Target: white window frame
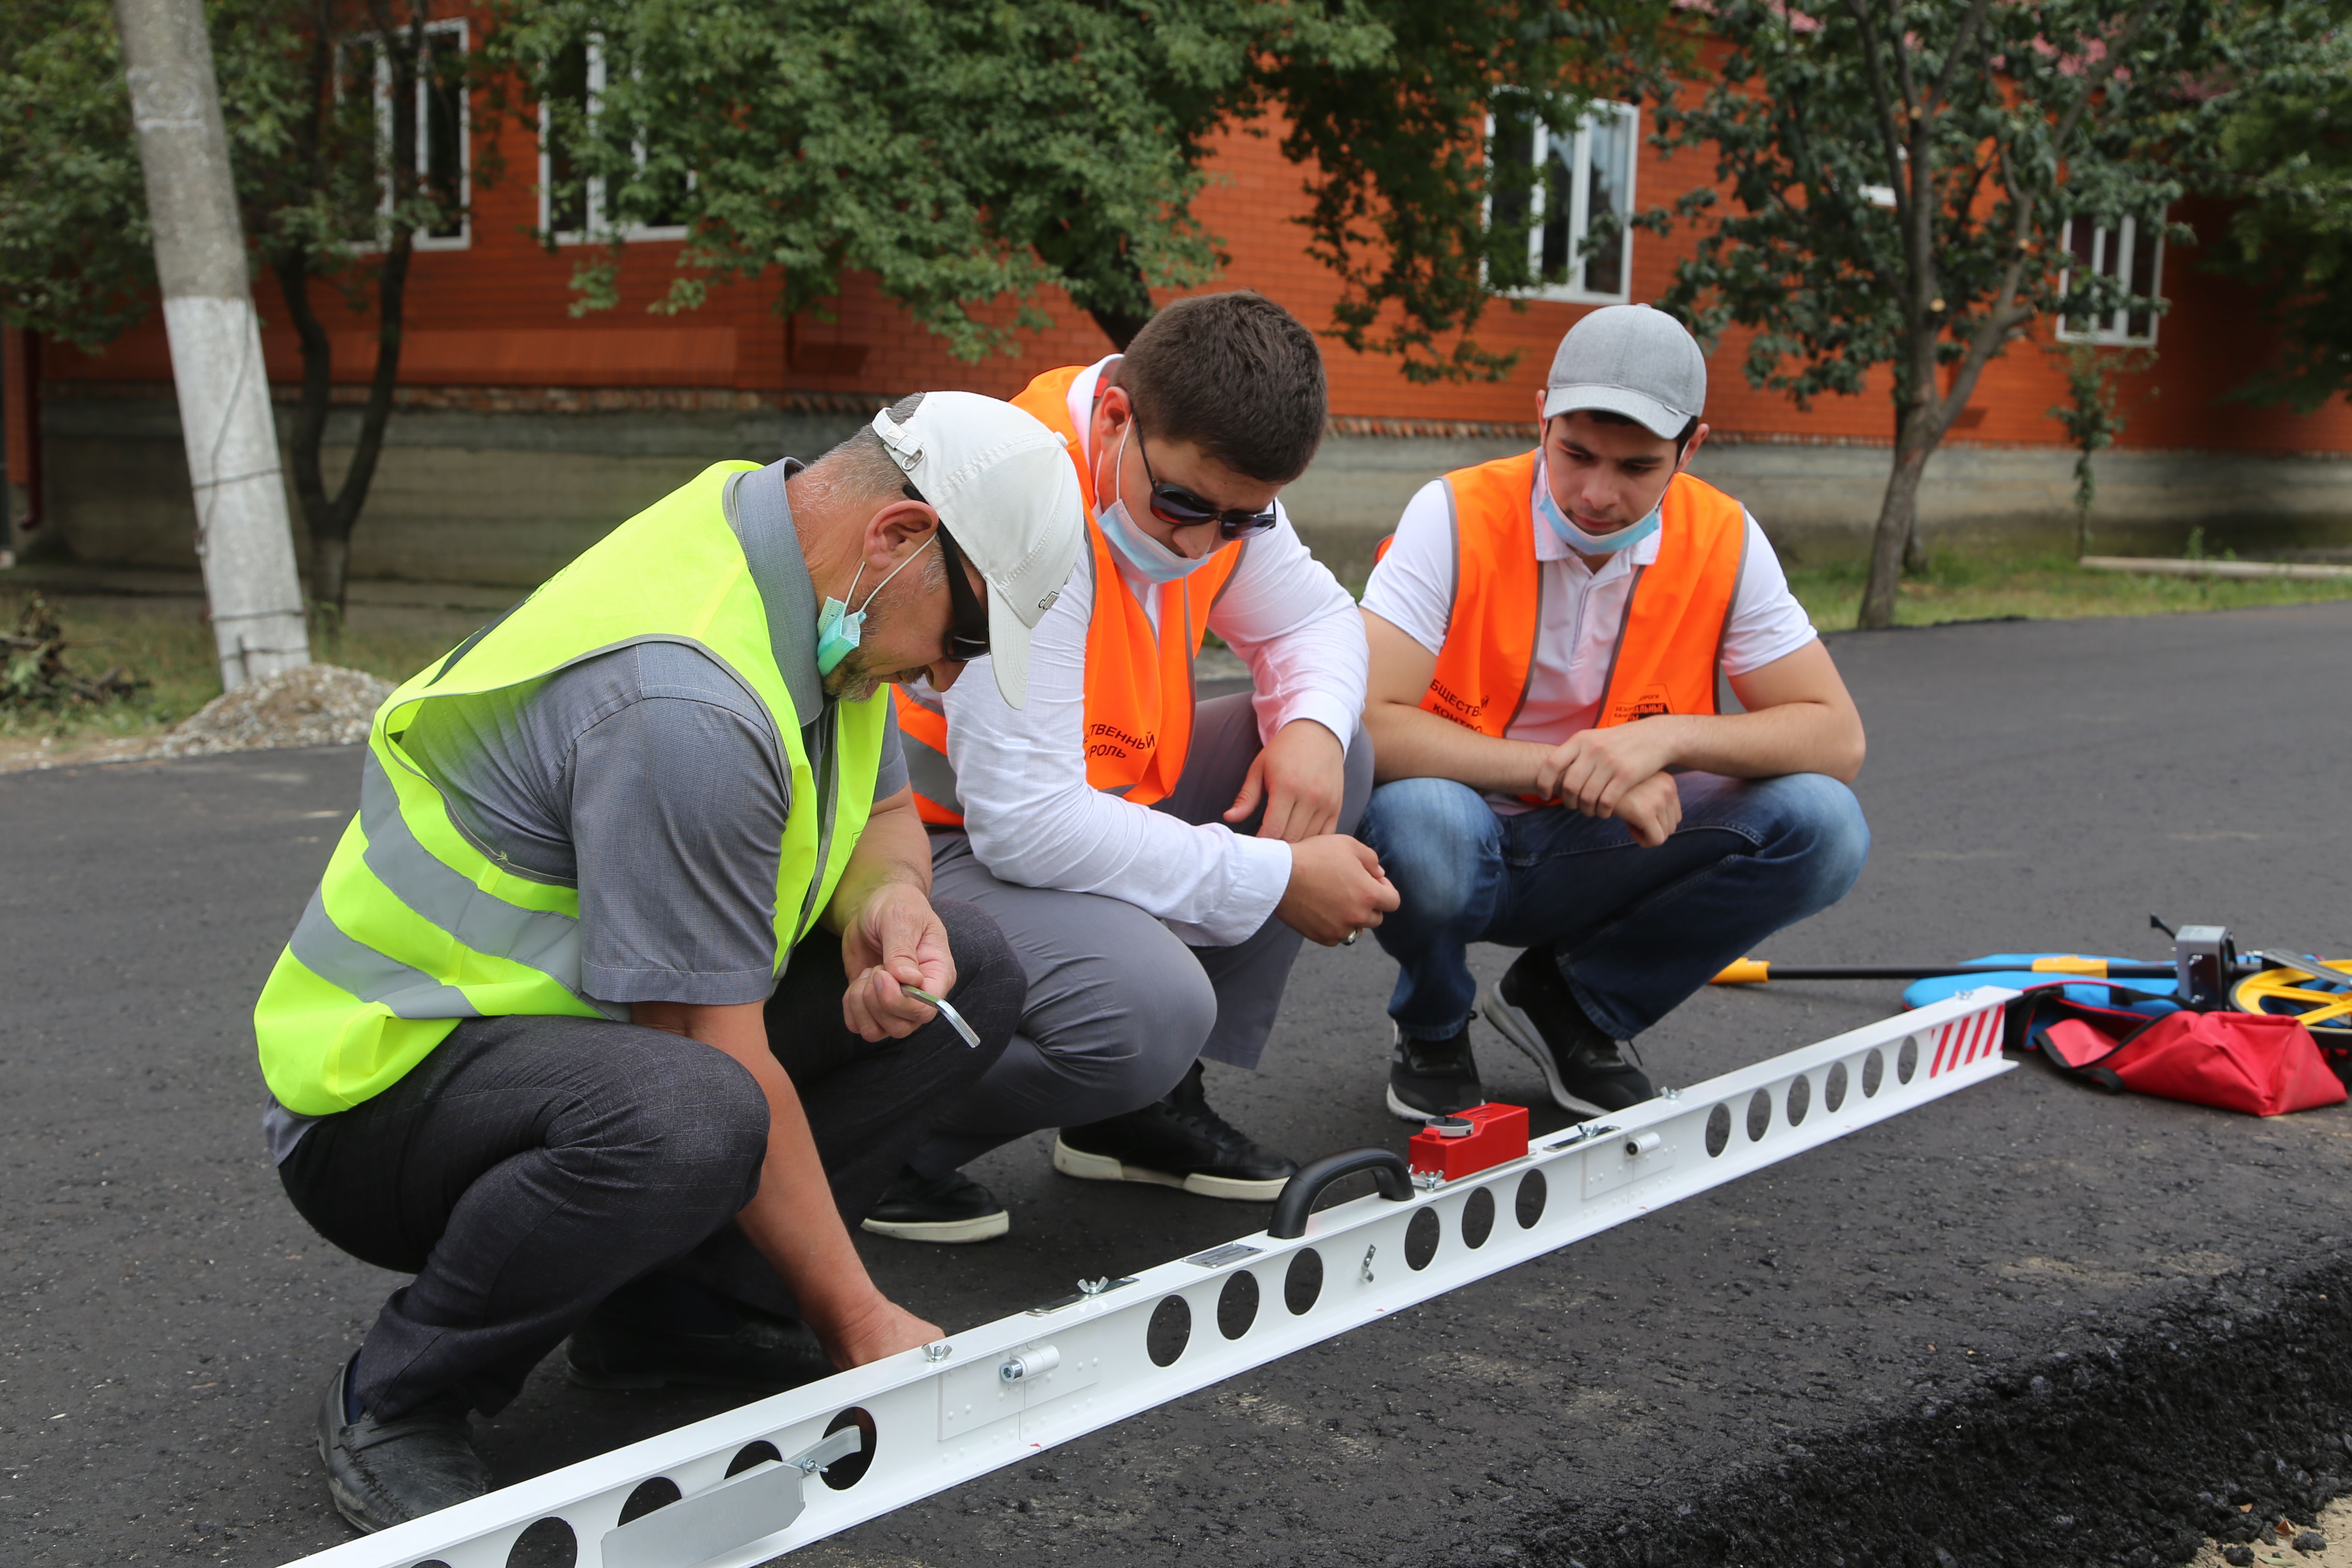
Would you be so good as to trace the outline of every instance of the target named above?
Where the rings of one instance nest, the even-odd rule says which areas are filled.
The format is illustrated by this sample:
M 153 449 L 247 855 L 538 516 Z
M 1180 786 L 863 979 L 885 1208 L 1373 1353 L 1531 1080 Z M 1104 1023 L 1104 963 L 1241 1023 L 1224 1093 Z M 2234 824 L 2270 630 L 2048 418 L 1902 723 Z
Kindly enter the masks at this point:
M 1624 170 L 1623 208 L 1628 220 L 1633 213 L 1642 115 L 1637 104 L 1603 100 L 1593 103 L 1576 129 L 1570 150 L 1570 280 L 1494 290 L 1507 297 L 1581 303 L 1619 304 L 1630 302 L 1633 255 L 1633 230 L 1630 221 L 1621 227 L 1620 288 L 1612 292 L 1584 287 L 1585 245 L 1589 236 L 1591 166 L 1588 140 L 1594 121 L 1603 115 L 1613 115 L 1625 126 L 1627 151 Z M 1539 118 L 1532 123 L 1531 165 L 1538 172 L 1528 193 L 1528 275 L 1541 278 L 1543 233 L 1551 181 L 1540 176 L 1551 154 L 1555 134 Z M 1490 160 L 1497 127 L 1496 117 L 1489 112 L 1485 124 Z M 1485 222 L 1493 223 L 1491 190 L 1485 203 Z
M 682 240 L 688 237 L 688 225 L 627 226 L 615 229 L 605 219 L 606 183 L 602 175 L 584 176 L 585 228 L 551 233 L 552 241 L 559 246 L 597 243 L 616 237 L 631 241 Z M 550 134 L 551 115 L 543 101 L 539 110 L 539 227 L 543 236 L 551 232 L 553 170 Z M 584 118 L 592 127 L 601 111 L 601 100 L 608 78 L 602 35 L 591 34 L 585 43 L 586 102 Z M 634 144 L 635 160 L 641 170 L 649 157 L 646 146 L 641 142 Z M 687 187 L 691 191 L 697 181 L 689 170 Z
M 379 216 L 388 219 L 394 204 L 389 172 L 393 134 L 391 105 L 392 70 L 379 34 L 365 34 L 344 40 L 341 49 L 367 49 L 373 58 L 373 98 L 378 141 L 376 162 L 383 191 L 378 208 Z M 471 247 L 471 144 L 470 92 L 461 86 L 458 94 L 458 226 L 455 236 L 434 236 L 421 229 L 411 236 L 412 248 L 418 250 L 460 250 Z M 420 178 L 429 178 L 431 168 L 429 73 L 420 70 L 416 82 L 416 172 Z M 456 18 L 426 23 L 426 37 L 456 37 L 460 56 L 470 53 L 468 21 Z M 381 251 L 384 240 L 357 242 L 353 248 L 364 252 Z M 349 73 L 336 72 L 336 92 L 340 98 Z
M 2082 216 L 2069 218 L 2060 237 L 2070 265 L 2060 273 L 2059 292 L 2062 302 L 2068 292 L 2076 253 L 2073 250 L 2074 226 L 2081 222 L 2093 224 L 2091 272 L 2100 277 L 2118 277 L 2111 265 L 2119 253 L 2127 258 L 2145 237 L 2138 219 L 2127 216 L 2115 226 Z M 2107 312 L 2087 331 L 2070 325 L 2070 312 L 2062 305 L 2056 314 L 2056 337 L 2059 342 L 2125 347 L 2154 347 L 2162 313 L 2150 306 L 2146 333 L 2135 335 L 2128 331 L 2129 307 L 2126 304 Z M 2162 300 L 2165 219 L 2160 213 L 2147 226 L 2153 229 L 2154 250 L 2147 299 Z M 2128 289 L 2128 266 L 2120 274 Z

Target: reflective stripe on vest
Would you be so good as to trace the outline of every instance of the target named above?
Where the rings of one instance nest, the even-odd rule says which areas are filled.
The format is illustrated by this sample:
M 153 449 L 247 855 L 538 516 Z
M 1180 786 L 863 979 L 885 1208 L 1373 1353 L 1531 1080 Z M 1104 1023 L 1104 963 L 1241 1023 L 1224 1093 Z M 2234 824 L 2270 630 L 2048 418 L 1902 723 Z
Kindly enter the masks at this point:
M 1040 374 L 1012 402 L 1064 436 L 1079 480 L 1090 548 L 1085 562 L 1094 591 L 1087 640 L 1083 723 L 1087 782 L 1094 788 L 1146 805 L 1167 797 L 1180 779 L 1189 750 L 1194 711 L 1194 664 L 1206 634 L 1208 611 L 1243 561 L 1246 541 L 1223 546 L 1188 577 L 1160 586 L 1160 631 L 1118 573 L 1108 541 L 1096 522 L 1092 472 L 1068 408 L 1069 389 L 1086 367 L 1067 366 Z M 898 692 L 898 718 L 919 813 L 926 823 L 953 826 L 964 822 L 948 746 L 949 725 L 944 713 L 902 689 Z
M 1525 701 L 1542 614 L 1543 571 L 1536 557 L 1531 500 L 1537 454 L 1532 452 L 1449 473 L 1445 479 L 1454 531 L 1454 587 L 1447 636 L 1422 707 L 1487 735 L 1504 736 Z M 1660 713 L 1713 714 L 1723 640 L 1744 561 L 1747 522 L 1741 503 L 1685 473 L 1672 479 L 1665 492 L 1657 560 L 1636 570 L 1595 726 L 1609 727 Z
M 457 826 L 444 797 L 404 750 L 404 734 L 425 702 L 515 687 L 617 647 L 661 640 L 691 646 L 717 661 L 764 706 L 780 739 L 792 795 L 780 848 L 773 917 L 778 972 L 825 905 L 869 814 L 887 717 L 884 698 L 833 705 L 834 721 L 810 755 L 759 591 L 729 515 L 733 485 L 756 464 L 720 464 L 636 516 L 573 562 L 516 610 L 398 689 L 376 712 L 363 762 L 361 805 L 255 1008 L 263 1074 L 278 1101 L 299 1114 L 328 1114 L 364 1101 L 411 1071 L 462 1018 L 524 1014 L 627 1017 L 626 1007 L 603 1007 L 581 993 L 577 889 L 518 874 L 479 848 Z

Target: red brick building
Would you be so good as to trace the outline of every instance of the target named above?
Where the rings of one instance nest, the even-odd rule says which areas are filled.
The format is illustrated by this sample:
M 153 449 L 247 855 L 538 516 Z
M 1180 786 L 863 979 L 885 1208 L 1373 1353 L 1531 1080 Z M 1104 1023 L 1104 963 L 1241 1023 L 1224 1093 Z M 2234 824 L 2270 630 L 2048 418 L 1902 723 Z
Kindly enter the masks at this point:
M 477 169 L 495 135 L 508 174 L 477 189 L 463 228 L 424 242 L 412 273 L 401 414 L 354 550 L 356 572 L 532 579 L 623 514 L 709 459 L 801 450 L 835 439 L 858 412 L 911 389 L 954 386 L 1007 395 L 1039 370 L 1106 353 L 1109 344 L 1084 312 L 1049 295 L 1050 330 L 1020 337 L 1017 355 L 961 363 L 860 277 L 848 279 L 833 321 L 778 317 L 772 283 L 717 288 L 700 311 L 667 318 L 645 310 L 666 288 L 680 242 L 653 232 L 626 246 L 619 308 L 575 319 L 569 279 L 592 233 L 540 241 L 547 229 L 592 225 L 596 192 L 546 195 L 544 165 L 529 131 L 475 126 L 458 144 Z M 2323 537 L 2352 521 L 2352 413 L 2340 399 L 2311 416 L 2218 401 L 2260 353 L 2260 321 L 2237 286 L 2200 269 L 2197 249 L 2104 232 L 2076 237 L 2102 267 L 2160 272 L 2170 310 L 2159 320 L 2105 322 L 2110 336 L 2153 342 L 2153 368 L 2121 380 L 2127 430 L 2102 464 L 2101 535 L 2159 543 L 2196 524 L 2258 544 Z M 1327 342 L 1335 428 L 1323 458 L 1295 490 L 1293 510 L 1321 549 L 1353 560 L 1418 484 L 1444 468 L 1524 444 L 1553 344 L 1576 317 L 1605 299 L 1654 300 L 1694 243 L 1681 232 L 1626 236 L 1622 253 L 1586 260 L 1579 287 L 1496 301 L 1478 330 L 1486 346 L 1521 353 L 1509 380 L 1496 384 L 1413 384 L 1390 359 Z M 160 562 L 186 555 L 184 500 L 161 316 L 153 315 L 100 354 L 51 347 L 42 357 L 43 512 L 59 538 L 87 558 Z M 1716 349 L 1707 416 L 1717 435 L 1701 466 L 1799 552 L 1852 546 L 1874 515 L 1893 427 L 1883 374 L 1868 396 L 1820 399 L 1809 412 L 1748 384 L 1739 369 L 1747 341 L 1736 331 Z M 1924 516 L 1952 532 L 2071 528 L 2072 452 L 2048 411 L 2067 395 L 2051 322 L 1992 365 L 1931 473 Z M 1196 210 L 1233 258 L 1221 285 L 1258 288 L 1319 329 L 1328 324 L 1338 279 L 1306 255 L 1301 177 L 1266 136 L 1225 137 Z M 1593 205 L 1662 205 L 1713 179 L 1711 156 L 1647 147 L 1648 115 L 1628 110 L 1580 140 L 1538 237 L 1550 258 Z M 295 339 L 269 280 L 256 284 L 272 378 L 290 384 L 299 374 Z M 31 447 L 20 345 L 10 345 L 9 475 L 21 485 Z M 371 372 L 373 331 L 354 314 L 335 333 L 337 382 L 355 388 Z M 2217 235 L 2221 214 L 2195 207 L 2176 216 Z

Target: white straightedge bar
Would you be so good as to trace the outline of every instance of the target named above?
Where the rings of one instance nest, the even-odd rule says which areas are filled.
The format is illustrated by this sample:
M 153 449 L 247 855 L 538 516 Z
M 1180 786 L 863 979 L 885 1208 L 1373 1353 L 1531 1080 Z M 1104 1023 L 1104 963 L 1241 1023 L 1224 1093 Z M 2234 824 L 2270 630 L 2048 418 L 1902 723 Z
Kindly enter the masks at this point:
M 301 1568 L 503 1568 L 515 1539 L 540 1520 L 562 1520 L 576 1540 L 579 1568 L 746 1568 L 1002 1467 L 2011 1069 L 2000 1054 L 2002 1005 L 2017 993 L 1987 986 L 1754 1065 L 1537 1142 L 1528 1156 L 1399 1202 L 1370 1195 L 1313 1215 L 1304 1238 L 1279 1240 L 1264 1232 L 1097 1289 L 697 1423 L 302 1560 Z M 680 1499 L 623 1525 L 624 1506 L 640 1487 L 667 1480 Z M 857 1454 L 843 1458 L 852 1425 L 864 1434 Z

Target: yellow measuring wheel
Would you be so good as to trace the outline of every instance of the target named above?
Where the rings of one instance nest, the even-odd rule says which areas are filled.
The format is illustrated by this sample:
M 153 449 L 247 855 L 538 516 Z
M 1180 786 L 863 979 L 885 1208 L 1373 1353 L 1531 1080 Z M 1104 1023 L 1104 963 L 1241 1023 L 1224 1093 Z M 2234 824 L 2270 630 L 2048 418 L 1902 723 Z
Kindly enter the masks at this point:
M 2293 968 L 2271 967 L 2240 979 L 2231 991 L 2232 1005 L 2248 1014 L 2297 1016 L 2323 1044 L 2339 1052 L 2352 1046 L 2352 960 L 2320 961 L 2324 967 L 2343 977 L 2333 984 Z

